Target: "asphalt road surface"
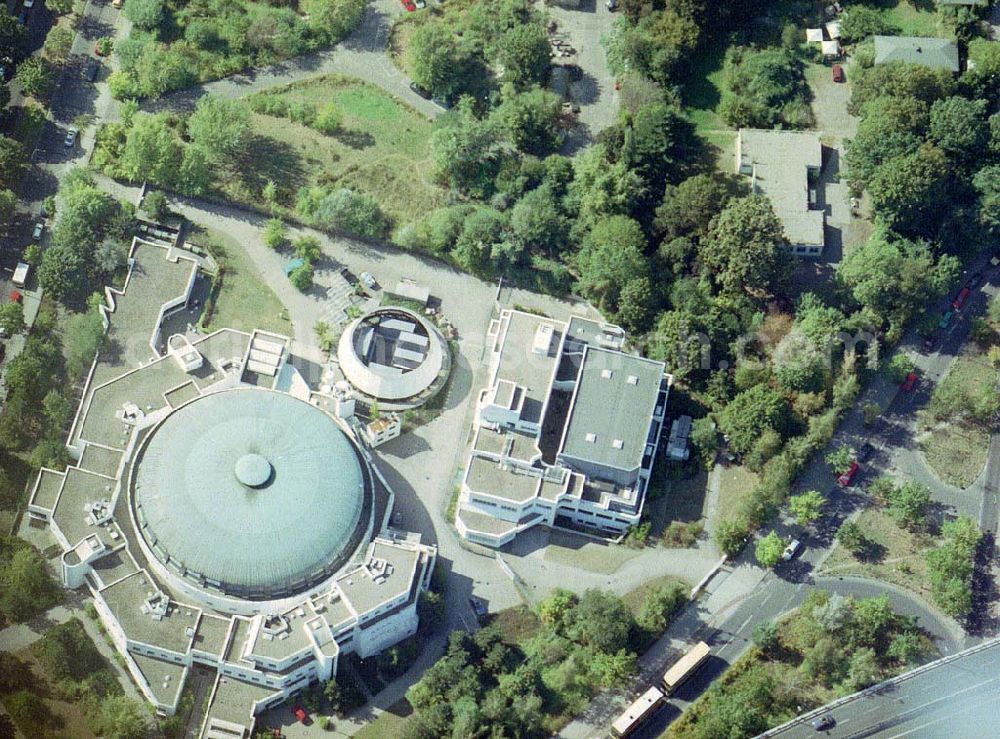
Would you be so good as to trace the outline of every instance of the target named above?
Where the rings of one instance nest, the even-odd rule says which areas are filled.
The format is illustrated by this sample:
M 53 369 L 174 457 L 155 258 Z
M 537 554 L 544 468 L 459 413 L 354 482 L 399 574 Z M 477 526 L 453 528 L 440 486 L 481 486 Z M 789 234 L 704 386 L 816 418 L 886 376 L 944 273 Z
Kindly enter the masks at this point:
M 813 737 L 822 735 L 844 739 L 860 739 L 864 737 L 893 737 L 967 739 L 997 736 L 1000 732 L 1000 672 L 997 667 L 1000 656 L 1000 642 L 995 641 L 989 646 L 886 686 L 875 692 L 849 701 L 827 712 L 836 720 L 835 727 L 825 732 L 815 731 L 807 720 L 771 735 L 785 737 Z

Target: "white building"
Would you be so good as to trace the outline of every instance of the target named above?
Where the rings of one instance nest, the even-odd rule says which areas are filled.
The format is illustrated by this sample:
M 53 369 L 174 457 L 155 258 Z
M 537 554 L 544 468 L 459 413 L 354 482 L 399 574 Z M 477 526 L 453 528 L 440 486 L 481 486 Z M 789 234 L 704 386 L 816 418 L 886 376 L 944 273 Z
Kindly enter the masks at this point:
M 506 310 L 490 325 L 490 382 L 479 396 L 474 444 L 462 482 L 456 525 L 463 538 L 495 548 L 511 541 L 519 533 L 535 525 L 580 527 L 608 534 L 620 534 L 639 522 L 662 427 L 671 380 L 662 363 L 621 352 L 625 334 L 620 328 L 575 316 L 564 322 L 514 310 Z

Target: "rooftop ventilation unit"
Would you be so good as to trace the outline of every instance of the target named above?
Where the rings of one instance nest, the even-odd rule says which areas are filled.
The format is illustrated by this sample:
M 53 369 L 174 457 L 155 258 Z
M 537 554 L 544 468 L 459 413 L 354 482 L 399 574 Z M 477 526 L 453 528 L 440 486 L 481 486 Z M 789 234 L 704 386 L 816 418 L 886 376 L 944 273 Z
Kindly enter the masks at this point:
M 596 434 L 594 433 L 587 433 L 585 436 L 585 440 L 590 443 L 595 443 L 597 438 Z
M 613 439 L 612 445 L 615 449 L 619 449 L 619 450 L 623 448 L 623 440 L 619 439 L 615 439 L 614 441 Z
M 601 377 L 604 379 L 611 379 L 613 376 L 613 371 L 609 369 L 603 369 L 601 372 Z
M 638 383 L 638 377 L 634 375 L 629 375 L 627 379 L 627 383 L 630 385 L 636 386 Z

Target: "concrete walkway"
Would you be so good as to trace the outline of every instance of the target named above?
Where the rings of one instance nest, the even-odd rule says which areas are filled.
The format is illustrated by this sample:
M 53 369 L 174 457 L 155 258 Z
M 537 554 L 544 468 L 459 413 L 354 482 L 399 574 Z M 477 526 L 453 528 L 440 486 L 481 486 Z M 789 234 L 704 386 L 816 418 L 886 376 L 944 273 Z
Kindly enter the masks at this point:
M 393 19 L 404 11 L 398 0 L 374 0 L 367 5 L 361 24 L 353 33 L 332 49 L 305 55 L 268 67 L 248 70 L 242 73 L 168 94 L 158 99 L 144 102 L 141 109 L 150 111 L 191 110 L 202 95 L 211 94 L 226 98 L 239 98 L 272 87 L 325 74 L 336 73 L 358 78 L 381 88 L 430 118 L 434 118 L 444 111 L 440 106 L 419 96 L 409 88 L 410 80 L 394 65 L 386 50 Z

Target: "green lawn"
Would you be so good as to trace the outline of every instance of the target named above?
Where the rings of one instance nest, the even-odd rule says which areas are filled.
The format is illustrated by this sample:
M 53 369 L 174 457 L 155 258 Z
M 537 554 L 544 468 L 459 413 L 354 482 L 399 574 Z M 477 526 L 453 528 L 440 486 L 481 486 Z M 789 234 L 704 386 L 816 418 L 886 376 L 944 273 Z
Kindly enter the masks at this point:
M 759 482 L 759 476 L 745 467 L 738 465 L 730 465 L 730 466 L 722 468 L 720 482 L 718 499 L 716 509 L 721 518 L 725 518 L 734 511 L 740 510 L 740 503 Z
M 883 14 L 886 21 L 892 26 L 899 31 L 899 35 L 910 36 L 946 36 L 950 35 L 940 22 L 931 2 L 921 2 L 913 3 L 906 0 L 884 3 Z
M 285 309 L 276 295 L 263 281 L 260 274 L 241 244 L 228 236 L 216 231 L 197 231 L 191 236 L 194 243 L 202 244 L 212 238 L 226 250 L 226 270 L 211 320 L 204 327 L 208 332 L 223 328 L 231 328 L 246 331 L 260 329 L 290 336 L 292 328 Z
M 919 444 L 926 461 L 940 479 L 950 485 L 965 488 L 977 478 L 985 465 L 989 440 L 989 431 L 984 426 L 970 419 L 950 418 L 938 422 L 926 411 L 921 414 Z M 937 392 L 947 394 L 953 389 L 964 392 L 971 397 L 990 392 L 996 379 L 996 373 L 980 350 L 970 343 L 955 361 L 945 378 L 941 381 Z
M 884 509 L 875 507 L 862 510 L 856 521 L 864 536 L 876 545 L 877 556 L 867 561 L 859 559 L 838 543 L 818 573 L 830 576 L 859 575 L 873 578 L 898 585 L 916 593 L 930 602 L 930 590 L 927 584 L 927 570 L 923 552 L 935 543 L 934 538 L 927 534 L 911 532 L 901 527 Z
M 365 724 L 354 736 L 358 739 L 380 739 L 384 737 L 401 736 L 408 717 L 413 714 L 413 710 L 408 701 L 404 698 L 379 715 L 376 719 Z M 330 720 L 335 724 L 335 719 Z
M 293 102 L 311 103 L 318 107 L 330 101 L 344 114 L 341 130 L 333 135 L 326 135 L 296 122 L 261 114 L 252 115 L 254 130 L 259 139 L 250 171 L 234 171 L 235 176 L 216 183 L 226 196 L 238 201 L 259 203 L 261 189 L 271 179 L 278 185 L 284 204 L 292 206 L 296 191 L 303 186 L 341 186 L 373 196 L 398 225 L 417 219 L 433 208 L 445 204 L 445 192 L 432 181 L 431 140 L 432 123 L 414 110 L 382 90 L 356 79 L 339 75 L 326 75 L 270 90 L 267 95 Z

